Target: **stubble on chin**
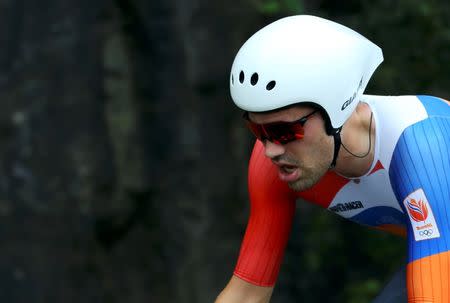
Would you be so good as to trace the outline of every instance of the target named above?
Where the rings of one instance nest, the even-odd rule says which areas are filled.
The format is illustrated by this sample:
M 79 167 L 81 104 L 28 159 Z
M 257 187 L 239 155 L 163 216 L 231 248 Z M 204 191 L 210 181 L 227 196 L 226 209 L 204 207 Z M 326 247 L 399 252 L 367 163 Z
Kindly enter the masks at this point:
M 297 192 L 305 191 L 305 190 L 309 189 L 319 182 L 320 180 L 325 174 L 328 170 L 328 166 L 321 165 L 321 166 L 315 169 L 305 169 L 307 168 L 301 169 L 302 173 L 299 179 L 295 181 L 291 182 L 288 182 L 288 187 Z

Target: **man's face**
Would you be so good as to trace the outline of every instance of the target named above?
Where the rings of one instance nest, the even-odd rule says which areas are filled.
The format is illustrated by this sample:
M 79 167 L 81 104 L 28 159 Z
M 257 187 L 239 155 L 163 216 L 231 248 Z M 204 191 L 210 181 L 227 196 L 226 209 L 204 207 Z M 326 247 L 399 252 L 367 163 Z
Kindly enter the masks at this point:
M 333 138 L 325 133 L 325 123 L 319 111 L 308 118 L 307 122 L 304 125 L 304 136 L 302 139 L 293 141 L 283 145 L 279 145 L 264 139 L 265 154 L 278 167 L 280 179 L 288 183 L 289 187 L 296 191 L 302 191 L 308 189 L 318 182 L 327 171 L 332 160 L 333 154 Z M 303 106 L 297 106 L 278 111 L 267 113 L 249 113 L 249 119 L 253 122 L 260 124 L 276 122 L 290 122 L 295 121 L 313 112 L 314 108 Z

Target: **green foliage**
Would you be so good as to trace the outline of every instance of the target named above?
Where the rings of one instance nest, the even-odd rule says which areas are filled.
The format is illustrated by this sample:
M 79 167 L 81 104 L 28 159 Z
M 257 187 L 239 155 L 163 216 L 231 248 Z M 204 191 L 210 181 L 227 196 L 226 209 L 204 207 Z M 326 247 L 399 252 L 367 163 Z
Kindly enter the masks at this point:
M 304 5 L 302 0 L 285 0 L 283 1 L 286 8 L 286 11 L 295 14 L 299 14 L 303 12 L 304 10 Z
M 260 4 L 259 8 L 261 13 L 265 14 L 270 15 L 277 13 L 281 10 L 281 7 L 279 1 L 273 0 L 267 0 L 269 1 L 264 1 L 261 3 Z
M 361 10 L 358 15 L 345 19 L 348 25 L 358 30 L 383 48 L 385 61 L 376 72 L 370 88 L 374 88 L 381 94 L 434 94 L 449 98 L 450 79 L 447 64 L 450 60 L 450 26 L 449 22 L 450 14 L 450 2 L 437 1 L 402 0 L 398 1 L 366 1 L 362 1 Z
M 350 285 L 346 290 L 348 299 L 346 302 L 353 303 L 365 303 L 370 302 L 371 299 L 376 296 L 376 295 L 380 290 L 382 286 L 379 280 L 373 279 L 369 279 L 361 281 L 356 281 Z
M 300 14 L 304 12 L 304 7 L 303 0 L 257 0 L 255 3 L 257 10 L 262 14 L 268 16 L 283 14 Z

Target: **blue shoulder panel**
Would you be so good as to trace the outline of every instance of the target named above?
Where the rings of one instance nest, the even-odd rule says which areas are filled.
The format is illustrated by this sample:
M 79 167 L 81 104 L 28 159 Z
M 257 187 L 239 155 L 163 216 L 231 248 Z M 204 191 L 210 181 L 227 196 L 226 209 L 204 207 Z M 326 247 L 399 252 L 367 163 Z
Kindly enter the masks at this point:
M 436 97 L 423 95 L 420 95 L 416 97 L 421 101 L 430 117 L 435 116 L 446 116 L 450 117 L 450 106 L 445 102 L 441 99 Z
M 419 241 L 415 240 L 411 224 L 408 217 L 408 248 L 409 262 L 438 253 L 450 250 L 450 114 L 450 106 L 438 99 L 433 97 L 421 96 L 420 99 L 431 117 L 410 126 L 402 134 L 395 148 L 389 170 L 390 180 L 397 198 L 405 214 L 408 214 L 402 202 L 411 193 L 422 187 L 434 215 L 440 234 L 439 238 L 430 239 Z

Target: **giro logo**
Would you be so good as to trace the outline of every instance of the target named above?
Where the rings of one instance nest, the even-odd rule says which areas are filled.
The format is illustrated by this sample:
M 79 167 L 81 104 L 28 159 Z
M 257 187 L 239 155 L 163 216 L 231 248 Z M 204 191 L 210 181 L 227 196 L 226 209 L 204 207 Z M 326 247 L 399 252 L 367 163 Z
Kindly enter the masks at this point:
M 432 210 L 431 206 L 423 190 L 424 189 L 418 189 L 407 196 L 403 202 L 404 205 L 410 220 L 415 240 L 418 241 L 436 238 L 440 237 L 439 229 L 434 216 Z
M 355 99 L 357 94 L 361 88 L 362 86 L 363 78 L 361 78 L 357 89 L 349 99 L 344 102 L 341 108 L 342 111 L 346 109 L 354 100 Z
M 408 211 L 412 219 L 416 221 L 417 222 L 421 222 L 426 220 L 428 215 L 428 210 L 426 204 L 422 201 L 424 200 L 419 200 L 418 202 L 414 199 L 409 199 L 411 200 L 407 201 L 407 205 Z

